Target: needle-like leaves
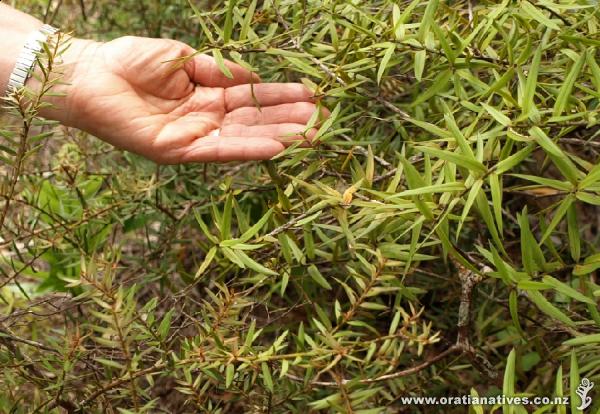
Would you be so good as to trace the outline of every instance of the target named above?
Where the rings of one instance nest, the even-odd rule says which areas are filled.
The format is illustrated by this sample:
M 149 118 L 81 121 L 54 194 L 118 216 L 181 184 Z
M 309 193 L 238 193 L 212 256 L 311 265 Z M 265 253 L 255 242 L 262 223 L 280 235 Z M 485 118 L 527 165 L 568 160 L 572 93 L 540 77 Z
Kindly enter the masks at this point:
M 399 396 L 435 394 L 485 396 L 570 396 L 572 406 L 536 403 L 537 413 L 577 412 L 577 388 L 584 376 L 597 384 L 600 347 L 598 212 L 600 204 L 600 77 L 597 2 L 592 0 L 410 1 L 220 1 L 154 2 L 95 0 L 93 8 L 85 2 L 53 2 L 48 20 L 100 41 L 133 34 L 157 38 L 119 59 L 123 67 L 135 67 L 133 79 L 119 72 L 119 89 L 129 84 L 135 93 L 119 95 L 119 103 L 133 99 L 144 104 L 106 107 L 104 78 L 113 79 L 113 65 L 96 64 L 90 71 L 103 70 L 90 84 L 101 98 L 86 100 L 86 108 L 105 117 L 99 136 L 149 134 L 145 150 L 178 142 L 228 155 L 230 147 L 260 140 L 282 150 L 268 160 L 158 166 L 131 153 L 114 149 L 84 132 L 39 119 L 48 110 L 47 96 L 64 89 L 77 96 L 84 83 L 54 89 L 69 73 L 60 62 L 68 46 L 43 45 L 35 83 L 5 100 L 0 136 L 0 412 L 104 412 L 113 407 L 125 413 L 178 412 L 342 412 L 368 414 L 415 408 L 400 402 Z M 533 406 L 472 404 L 471 412 L 524 413 Z M 205 121 L 216 122 L 222 133 L 217 141 L 203 139 Z M 184 58 L 176 41 L 186 43 L 205 56 Z M 228 85 L 248 82 L 243 70 L 257 72 L 262 81 L 249 87 Z M 199 71 L 206 61 L 223 73 L 206 80 Z M 21 0 L 18 6 L 35 14 L 39 0 Z M 148 71 L 147 55 L 165 64 L 164 70 Z M 259 154 L 262 148 L 239 148 L 236 154 Z M 153 141 L 152 135 L 161 130 L 169 135 Z M 104 44 L 103 51 L 119 46 L 119 41 Z M 187 81 L 194 65 L 196 86 Z M 139 108 L 153 114 L 135 119 Z M 167 63 L 177 56 L 186 66 Z M 229 77 L 224 85 L 205 86 Z

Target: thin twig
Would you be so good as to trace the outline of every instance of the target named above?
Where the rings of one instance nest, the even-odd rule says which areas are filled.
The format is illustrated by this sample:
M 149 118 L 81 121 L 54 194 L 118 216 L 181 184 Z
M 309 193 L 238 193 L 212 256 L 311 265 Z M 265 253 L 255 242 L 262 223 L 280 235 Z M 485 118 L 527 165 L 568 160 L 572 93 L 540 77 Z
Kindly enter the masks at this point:
M 330 387 L 337 387 L 340 385 L 346 385 L 350 383 L 369 384 L 391 380 L 415 374 L 421 371 L 452 354 L 461 350 L 459 346 L 455 344 L 446 349 L 440 353 L 422 363 L 406 369 L 392 373 L 383 375 L 373 378 L 369 378 L 360 380 L 352 379 L 340 379 L 337 381 L 312 381 L 308 383 L 311 385 Z M 304 382 L 303 378 L 290 374 L 286 374 L 286 377 L 299 382 Z

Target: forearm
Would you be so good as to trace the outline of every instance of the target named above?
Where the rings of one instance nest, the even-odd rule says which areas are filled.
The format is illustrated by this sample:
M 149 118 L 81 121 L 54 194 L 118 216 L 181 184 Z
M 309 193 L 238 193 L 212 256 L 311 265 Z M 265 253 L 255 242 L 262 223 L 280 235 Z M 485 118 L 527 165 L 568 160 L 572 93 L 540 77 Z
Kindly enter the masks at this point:
M 59 67 L 53 68 L 55 72 L 51 78 L 60 77 L 60 81 L 52 88 L 51 93 L 44 97 L 44 102 L 52 104 L 41 107 L 39 115 L 45 118 L 59 121 L 65 125 L 76 126 L 76 121 L 74 111 L 76 105 L 71 98 L 74 87 L 78 80 L 77 72 L 84 71 L 89 59 L 89 55 L 98 44 L 92 41 L 70 38 L 68 47 L 55 63 L 61 62 Z M 0 56 L 0 95 L 5 96 L 9 77 L 15 66 L 17 59 L 30 35 L 41 27 L 43 23 L 33 17 L 0 3 L 0 47 L 3 52 Z M 35 93 L 39 93 L 41 89 L 39 78 L 42 72 L 36 64 L 35 74 L 28 79 L 25 85 Z
M 13 70 L 19 55 L 30 34 L 40 28 L 44 23 L 26 14 L 12 8 L 4 4 L 0 3 L 0 50 L 3 50 L 0 54 L 0 96 L 6 94 L 6 89 L 9 77 Z

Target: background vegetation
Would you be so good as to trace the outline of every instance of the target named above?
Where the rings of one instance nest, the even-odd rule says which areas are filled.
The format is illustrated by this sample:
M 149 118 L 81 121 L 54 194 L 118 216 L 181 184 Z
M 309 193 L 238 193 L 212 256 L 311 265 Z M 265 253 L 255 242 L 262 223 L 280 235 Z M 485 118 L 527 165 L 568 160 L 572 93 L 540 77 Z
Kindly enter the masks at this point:
M 571 406 L 504 407 L 472 406 L 470 413 L 578 412 L 575 391 L 582 376 L 600 384 L 599 242 L 600 166 L 598 117 L 600 108 L 600 13 L 594 0 L 429 1 L 247 0 L 212 1 L 21 0 L 12 3 L 78 35 L 105 40 L 128 34 L 180 39 L 216 57 L 223 56 L 254 68 L 265 81 L 303 81 L 334 114 L 320 129 L 313 148 L 291 148 L 272 162 L 159 167 L 132 154 L 119 152 L 84 133 L 35 119 L 35 107 L 3 115 L 0 152 L 0 411 L 15 413 L 47 412 L 368 413 L 431 412 L 435 408 L 401 405 L 400 396 L 507 395 L 571 396 Z M 587 412 L 600 411 L 600 390 L 591 390 L 596 402 Z M 443 408 L 443 412 L 466 412 L 467 407 Z

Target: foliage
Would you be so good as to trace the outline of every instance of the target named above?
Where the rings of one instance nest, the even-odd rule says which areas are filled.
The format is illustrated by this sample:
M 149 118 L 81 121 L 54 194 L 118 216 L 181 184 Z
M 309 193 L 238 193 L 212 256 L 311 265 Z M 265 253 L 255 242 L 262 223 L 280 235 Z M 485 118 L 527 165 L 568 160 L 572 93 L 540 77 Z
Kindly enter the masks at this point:
M 335 412 L 352 413 L 415 412 L 424 407 L 401 405 L 403 395 L 572 395 L 571 407 L 539 406 L 540 412 L 578 412 L 574 390 L 583 376 L 600 384 L 599 239 L 600 177 L 598 127 L 600 88 L 599 46 L 600 12 L 592 0 L 412 1 L 249 0 L 220 2 L 144 1 L 42 2 L 28 1 L 17 4 L 61 25 L 103 40 L 124 34 L 174 37 L 220 59 L 221 55 L 259 71 L 264 81 L 301 81 L 333 112 L 309 148 L 294 146 L 269 162 L 161 167 L 109 147 L 81 132 L 35 120 L 35 107 L 17 114 L 3 125 L 1 194 L 3 204 L 0 279 L 0 410 L 7 412 Z M 472 407 L 472 412 L 527 412 L 524 407 Z M 600 397 L 590 411 L 599 410 Z

